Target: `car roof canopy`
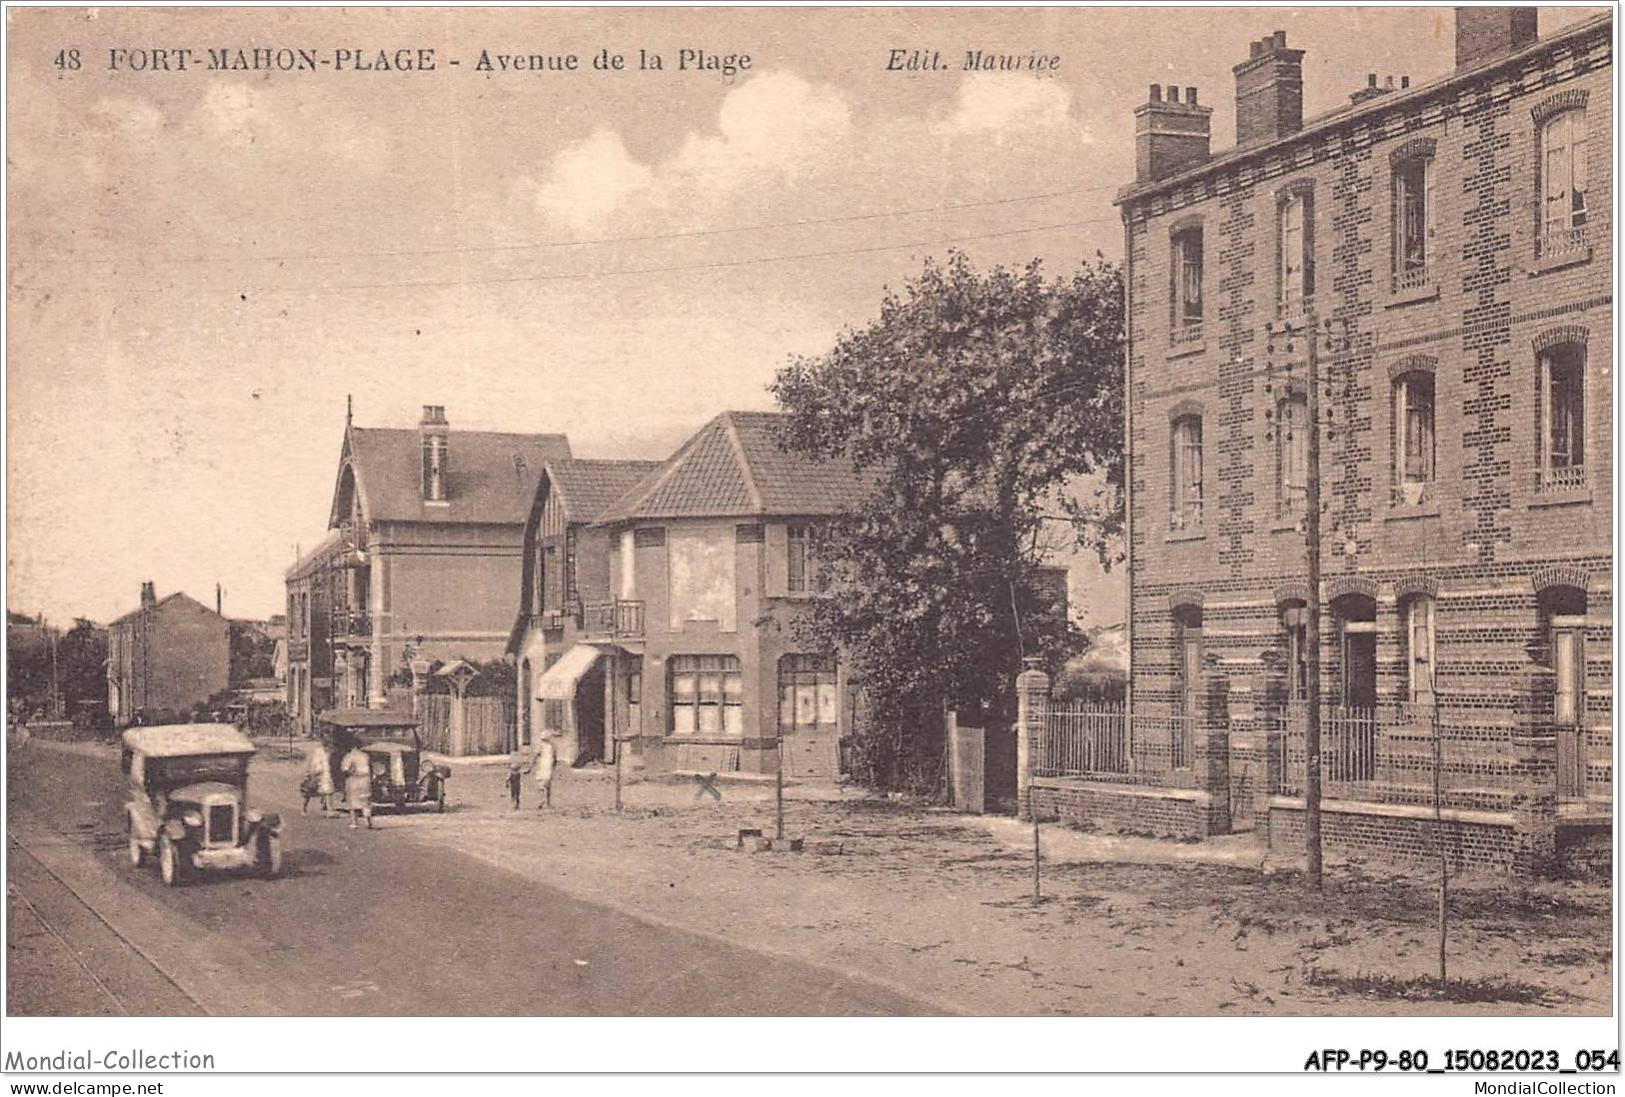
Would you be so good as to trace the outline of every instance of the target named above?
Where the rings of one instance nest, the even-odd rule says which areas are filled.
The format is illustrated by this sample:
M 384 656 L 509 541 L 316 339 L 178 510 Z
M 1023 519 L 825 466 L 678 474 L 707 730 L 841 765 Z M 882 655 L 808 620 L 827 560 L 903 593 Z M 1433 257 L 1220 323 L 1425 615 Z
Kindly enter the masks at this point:
M 233 726 L 222 724 L 186 724 L 131 728 L 123 733 L 123 742 L 128 748 L 152 758 L 223 754 L 253 754 L 256 750 L 254 744 Z
M 320 722 L 336 727 L 367 730 L 378 729 L 415 728 L 420 722 L 413 714 L 379 709 L 336 709 L 322 713 L 318 718 Z

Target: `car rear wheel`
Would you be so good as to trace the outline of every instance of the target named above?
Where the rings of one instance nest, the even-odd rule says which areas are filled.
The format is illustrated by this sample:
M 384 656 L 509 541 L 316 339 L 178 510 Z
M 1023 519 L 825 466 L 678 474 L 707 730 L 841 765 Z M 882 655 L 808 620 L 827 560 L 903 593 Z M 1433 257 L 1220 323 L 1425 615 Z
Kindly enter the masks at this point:
M 265 877 L 274 878 L 281 874 L 283 865 L 283 859 L 281 839 L 276 835 L 269 835 L 264 839 L 261 855 L 261 867 Z
M 183 851 L 177 848 L 177 844 L 166 834 L 161 834 L 158 840 L 158 856 L 160 875 L 164 884 L 170 887 L 179 886 L 184 880 Z

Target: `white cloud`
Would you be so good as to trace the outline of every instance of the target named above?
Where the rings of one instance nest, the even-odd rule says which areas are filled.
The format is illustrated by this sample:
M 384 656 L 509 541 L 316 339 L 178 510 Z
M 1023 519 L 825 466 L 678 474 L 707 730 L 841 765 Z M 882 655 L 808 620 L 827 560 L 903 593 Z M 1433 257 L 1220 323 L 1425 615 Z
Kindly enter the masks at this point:
M 645 209 L 691 210 L 749 191 L 801 178 L 841 161 L 841 152 L 849 147 L 853 136 L 852 111 L 837 88 L 813 84 L 788 72 L 759 75 L 729 92 L 721 102 L 713 131 L 689 133 L 669 159 L 647 165 L 631 156 L 617 131 L 605 127 L 556 154 L 536 194 L 537 205 L 556 223 L 578 233 L 601 228 L 609 216 L 639 203 Z
M 629 154 L 619 134 L 608 128 L 600 128 L 584 140 L 565 148 L 554 157 L 547 179 L 536 191 L 537 205 L 557 222 L 575 231 L 587 231 L 596 227 L 634 196 L 648 189 L 654 173 Z
M 960 85 L 957 107 L 944 126 L 954 134 L 992 134 L 1000 141 L 1010 130 L 1059 129 L 1070 127 L 1072 96 L 1065 86 L 1054 80 L 1045 80 L 1019 74 L 974 74 L 966 77 Z

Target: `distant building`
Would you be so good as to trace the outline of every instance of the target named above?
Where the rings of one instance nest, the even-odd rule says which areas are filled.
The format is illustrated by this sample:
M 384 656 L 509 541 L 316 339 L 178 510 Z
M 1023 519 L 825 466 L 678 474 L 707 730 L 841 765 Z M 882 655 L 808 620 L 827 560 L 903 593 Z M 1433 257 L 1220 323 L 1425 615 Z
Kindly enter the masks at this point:
M 774 436 L 776 414 L 729 412 L 715 418 L 578 533 L 578 556 L 590 544 L 601 560 L 571 566 L 549 550 L 587 513 L 553 503 L 554 480 L 546 480 L 527 529 L 527 580 L 521 589 L 520 622 L 510 650 L 530 663 L 531 677 L 519 686 L 533 723 L 561 734 L 570 752 L 612 758 L 611 736 L 622 738 L 634 759 L 664 770 L 773 772 L 781 742 L 787 774 L 831 778 L 839 772 L 839 740 L 850 726 L 852 692 L 837 654 L 806 649 L 795 636 L 795 618 L 816 592 L 811 551 L 816 524 L 861 498 L 862 484 L 848 469 L 781 450 Z M 557 483 L 569 495 L 567 475 Z
M 441 406 L 425 406 L 417 430 L 356 428 L 347 416 L 326 540 L 287 572 L 288 663 L 287 696 L 299 726 L 308 732 L 314 715 L 332 706 L 384 707 L 392 678 L 406 682 L 412 659 L 485 661 L 502 656 L 512 623 L 512 594 L 520 580 L 522 532 L 546 461 L 571 457 L 564 435 L 453 431 Z
M 116 726 L 163 719 L 185 719 L 192 709 L 228 688 L 230 664 L 230 623 L 218 613 L 182 592 L 158 600 L 151 581 L 142 584 L 139 607 L 108 625 L 107 708 Z

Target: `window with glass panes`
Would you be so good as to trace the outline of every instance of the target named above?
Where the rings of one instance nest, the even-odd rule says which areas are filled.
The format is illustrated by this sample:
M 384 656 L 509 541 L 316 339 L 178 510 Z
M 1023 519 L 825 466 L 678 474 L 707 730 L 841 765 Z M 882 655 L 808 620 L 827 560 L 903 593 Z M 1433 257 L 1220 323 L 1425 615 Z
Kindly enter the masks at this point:
M 1543 481 L 1551 486 L 1582 485 L 1585 451 L 1584 347 L 1572 344 L 1563 344 L 1548 349 L 1540 355 L 1540 373 L 1543 389 L 1541 443 Z
M 740 661 L 733 655 L 678 655 L 669 659 L 671 726 L 672 734 L 696 736 L 741 736 L 743 732 L 743 681 Z
M 1434 377 L 1428 373 L 1421 372 L 1407 374 L 1395 380 L 1393 389 L 1395 444 L 1395 480 L 1398 485 L 1431 483 L 1435 477 Z
M 1203 232 L 1201 227 L 1190 227 L 1175 233 L 1172 238 L 1174 286 L 1174 323 L 1176 327 L 1199 325 L 1203 318 Z
M 1588 219 L 1586 155 L 1587 141 L 1586 111 L 1582 108 L 1573 108 L 1554 115 L 1544 122 L 1541 133 L 1542 249 L 1548 253 L 1559 253 L 1584 244 Z
M 1281 612 L 1282 624 L 1286 635 L 1287 661 L 1287 696 L 1289 701 L 1301 701 L 1307 697 L 1307 627 L 1308 609 L 1306 603 L 1295 601 L 1283 607 Z
M 1404 287 L 1426 276 L 1430 260 L 1430 240 L 1432 233 L 1432 157 L 1417 155 L 1399 161 L 1394 170 L 1394 272 L 1398 285 Z
M 804 525 L 788 525 L 787 530 L 787 591 L 792 594 L 806 593 L 808 589 L 809 539 L 809 528 Z
M 834 656 L 798 654 L 782 656 L 779 663 L 779 726 L 781 734 L 794 734 L 798 732 L 836 731 L 838 723 L 837 666 Z
M 1203 501 L 1202 421 L 1199 415 L 1184 415 L 1174 421 L 1172 436 L 1172 480 L 1171 523 L 1174 529 L 1195 528 L 1201 526 Z

